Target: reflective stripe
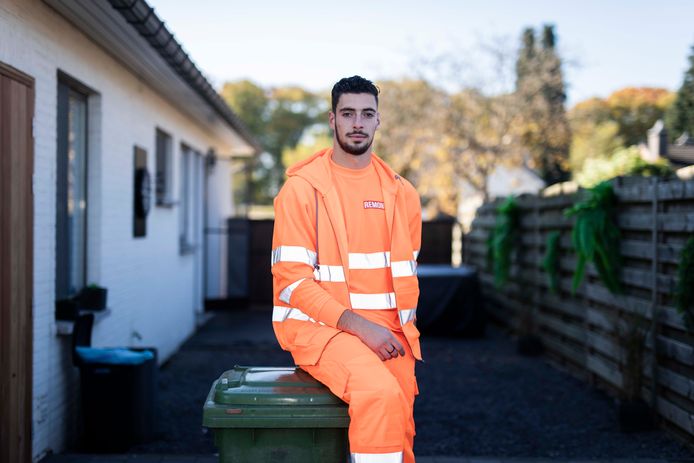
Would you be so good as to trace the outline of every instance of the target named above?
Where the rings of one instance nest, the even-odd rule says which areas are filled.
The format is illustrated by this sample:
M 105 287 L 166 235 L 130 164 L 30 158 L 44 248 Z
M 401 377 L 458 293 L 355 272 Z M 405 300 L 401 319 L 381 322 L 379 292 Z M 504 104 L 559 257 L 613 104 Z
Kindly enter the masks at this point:
M 306 279 L 304 278 L 301 279 L 291 284 L 282 290 L 279 296 L 279 299 L 284 302 L 288 304 L 290 304 L 290 299 L 293 292 L 300 283 Z
M 419 250 L 414 250 L 416 251 L 413 251 L 414 260 L 417 260 L 418 258 L 418 256 L 420 252 Z
M 404 325 L 416 319 L 416 307 L 415 309 L 401 310 L 398 311 L 401 325 Z
M 376 454 L 356 453 L 352 453 L 351 456 L 352 463 L 402 463 L 403 459 L 403 452 L 396 452 L 392 453 L 382 453 Z
M 307 315 L 296 308 L 287 307 L 281 306 L 273 306 L 272 322 L 283 322 L 288 319 L 292 319 L 297 320 L 304 321 L 317 322 L 311 318 Z M 319 324 L 324 325 L 324 323 L 319 322 Z
M 319 265 L 319 268 L 314 270 L 314 278 L 318 281 L 345 282 L 344 270 L 342 266 L 334 265 L 336 266 L 326 265 Z
M 272 267 L 279 262 L 295 262 L 304 263 L 313 267 L 316 263 L 316 252 L 304 247 L 296 246 L 279 246 L 272 251 Z
M 373 253 L 349 253 L 349 269 L 370 269 L 385 268 L 390 266 L 390 252 L 377 252 Z
M 395 299 L 395 293 L 362 294 L 356 293 L 350 293 L 350 301 L 353 309 L 359 309 L 378 310 L 396 308 Z
M 417 274 L 417 263 L 415 259 L 410 261 L 393 261 L 391 264 L 391 271 L 393 277 L 398 277 L 413 276 Z

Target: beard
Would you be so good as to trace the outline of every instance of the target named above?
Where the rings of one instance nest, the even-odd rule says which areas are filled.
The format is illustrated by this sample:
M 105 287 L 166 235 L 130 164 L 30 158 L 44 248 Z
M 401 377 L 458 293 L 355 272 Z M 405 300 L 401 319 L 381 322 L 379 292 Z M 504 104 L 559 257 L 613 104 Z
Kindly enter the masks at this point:
M 352 155 L 359 156 L 365 154 L 370 149 L 372 140 L 368 140 L 368 142 L 363 145 L 359 146 L 351 145 L 347 141 L 342 139 L 336 127 L 335 131 L 336 139 L 341 149 L 347 153 Z

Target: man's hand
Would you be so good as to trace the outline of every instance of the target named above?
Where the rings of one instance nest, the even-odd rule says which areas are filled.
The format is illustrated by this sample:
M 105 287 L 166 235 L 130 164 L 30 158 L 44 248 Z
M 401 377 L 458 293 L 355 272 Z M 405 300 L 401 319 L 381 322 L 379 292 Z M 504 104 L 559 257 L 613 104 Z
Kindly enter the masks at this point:
M 362 317 L 350 310 L 345 310 L 339 319 L 336 327 L 341 330 L 356 336 L 373 351 L 377 354 L 382 361 L 397 357 L 398 355 L 405 356 L 405 351 L 402 345 L 388 329 L 370 321 Z

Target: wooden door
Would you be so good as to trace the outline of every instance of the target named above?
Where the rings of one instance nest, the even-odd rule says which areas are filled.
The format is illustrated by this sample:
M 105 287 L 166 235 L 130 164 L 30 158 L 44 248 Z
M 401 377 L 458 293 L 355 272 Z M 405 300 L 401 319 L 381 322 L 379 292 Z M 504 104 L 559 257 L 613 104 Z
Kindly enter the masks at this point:
M 32 310 L 33 274 L 33 139 L 32 126 L 34 106 L 34 79 L 0 62 L 0 462 L 30 462 L 32 458 L 31 440 L 33 323 Z

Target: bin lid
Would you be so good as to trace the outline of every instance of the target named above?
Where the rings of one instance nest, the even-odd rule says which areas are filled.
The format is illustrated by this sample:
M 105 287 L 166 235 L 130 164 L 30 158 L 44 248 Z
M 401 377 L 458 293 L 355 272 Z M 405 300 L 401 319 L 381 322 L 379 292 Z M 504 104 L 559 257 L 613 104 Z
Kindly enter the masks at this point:
M 347 405 L 326 387 L 301 369 L 293 367 L 253 367 L 235 366 L 234 369 L 225 372 L 213 384 L 203 410 L 203 426 L 213 427 L 348 427 Z
M 332 394 L 328 388 L 301 369 L 290 367 L 237 367 L 222 374 L 216 385 L 214 397 L 214 402 L 218 404 L 235 405 L 284 405 L 289 406 L 304 405 L 308 406 L 319 405 L 344 404 L 344 402 Z

